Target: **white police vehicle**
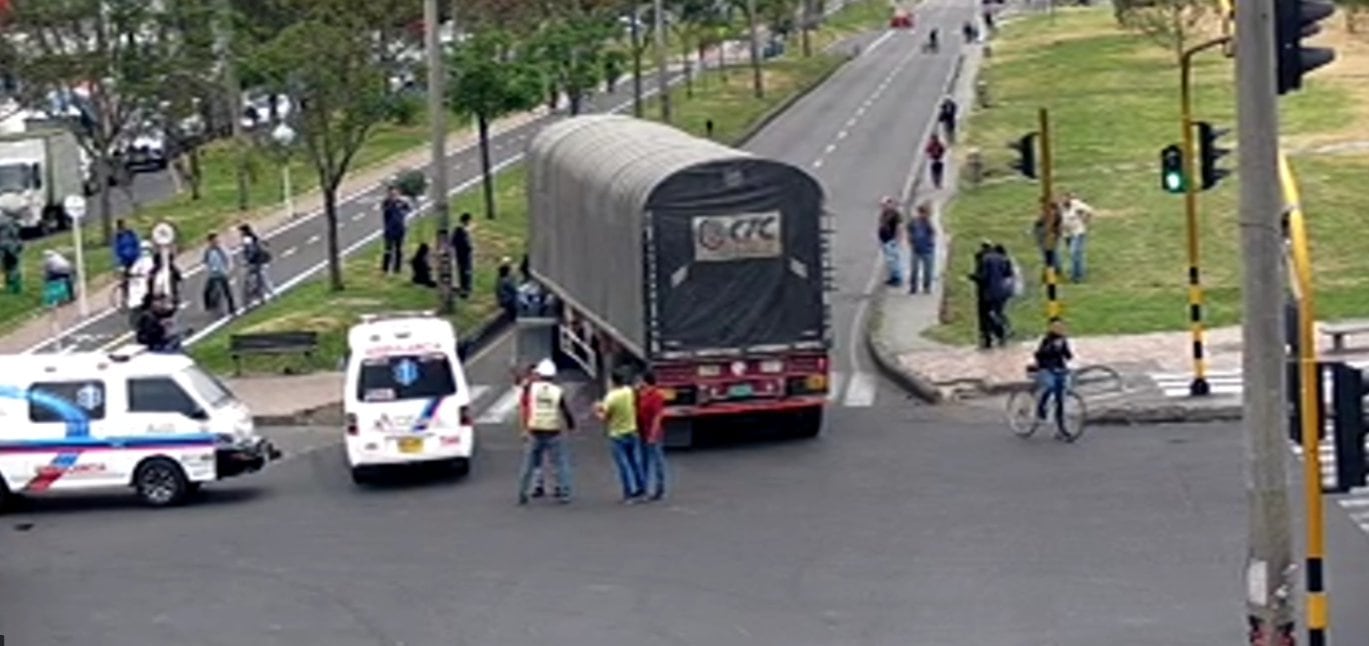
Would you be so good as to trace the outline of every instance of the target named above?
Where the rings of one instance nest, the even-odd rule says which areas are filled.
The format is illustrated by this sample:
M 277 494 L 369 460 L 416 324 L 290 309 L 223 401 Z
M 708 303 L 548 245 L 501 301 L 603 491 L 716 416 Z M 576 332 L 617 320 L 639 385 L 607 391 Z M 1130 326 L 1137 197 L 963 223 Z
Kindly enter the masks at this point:
M 179 503 L 207 482 L 256 471 L 281 454 L 255 432 L 250 410 L 219 382 L 184 355 L 151 353 L 134 344 L 110 353 L 37 354 L 4 356 L 5 370 L 0 375 L 0 502 L 22 495 L 131 486 L 147 505 L 164 506 Z
M 344 385 L 345 440 L 347 459 L 355 483 L 366 484 L 378 468 L 437 462 L 449 463 L 459 472 L 466 473 L 476 445 L 470 408 L 473 403 L 458 351 L 457 336 L 451 323 L 428 312 L 400 312 L 365 316 L 349 330 L 347 364 Z

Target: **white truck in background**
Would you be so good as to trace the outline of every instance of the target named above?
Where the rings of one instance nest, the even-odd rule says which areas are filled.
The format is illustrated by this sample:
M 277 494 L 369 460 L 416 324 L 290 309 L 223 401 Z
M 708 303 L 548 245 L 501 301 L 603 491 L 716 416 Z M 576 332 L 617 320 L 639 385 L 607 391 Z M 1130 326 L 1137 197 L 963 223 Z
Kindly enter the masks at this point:
M 0 217 L 12 218 L 27 234 L 40 234 L 66 228 L 70 221 L 62 206 L 66 196 L 87 194 L 86 176 L 80 146 L 74 134 L 62 129 L 44 129 L 18 133 L 0 134 Z

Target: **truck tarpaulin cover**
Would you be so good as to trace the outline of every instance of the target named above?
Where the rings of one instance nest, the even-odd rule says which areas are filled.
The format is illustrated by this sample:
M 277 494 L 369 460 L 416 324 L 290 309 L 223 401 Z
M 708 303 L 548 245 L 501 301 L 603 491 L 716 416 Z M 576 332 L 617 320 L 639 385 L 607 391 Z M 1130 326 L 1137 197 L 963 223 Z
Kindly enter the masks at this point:
M 622 116 L 598 115 L 567 119 L 543 130 L 529 145 L 530 257 L 532 273 L 579 309 L 587 310 L 640 350 L 651 354 L 798 345 L 824 348 L 826 343 L 825 256 L 822 228 L 823 194 L 820 185 L 802 170 L 683 133 L 668 126 Z

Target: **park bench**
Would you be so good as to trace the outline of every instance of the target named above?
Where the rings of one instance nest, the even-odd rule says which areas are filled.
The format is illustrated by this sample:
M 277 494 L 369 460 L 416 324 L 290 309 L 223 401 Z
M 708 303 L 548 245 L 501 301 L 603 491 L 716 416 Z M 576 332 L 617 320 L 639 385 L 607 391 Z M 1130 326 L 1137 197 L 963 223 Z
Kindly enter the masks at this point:
M 1334 323 L 1325 323 L 1320 326 L 1321 333 L 1331 337 L 1332 343 L 1332 352 L 1341 352 L 1345 350 L 1345 337 L 1365 334 L 1369 334 L 1369 321 L 1346 321 Z
M 246 356 L 273 356 L 299 354 L 310 360 L 318 347 L 318 333 L 310 331 L 284 331 L 250 334 L 235 334 L 230 337 L 230 354 L 235 364 L 235 374 L 240 376 L 242 372 L 242 358 Z

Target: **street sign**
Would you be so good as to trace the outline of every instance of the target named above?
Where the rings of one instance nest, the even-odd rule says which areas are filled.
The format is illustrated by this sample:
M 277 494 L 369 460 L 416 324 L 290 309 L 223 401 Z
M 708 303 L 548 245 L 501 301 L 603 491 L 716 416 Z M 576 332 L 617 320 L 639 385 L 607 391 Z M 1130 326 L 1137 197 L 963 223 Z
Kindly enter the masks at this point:
M 63 202 L 63 207 L 68 216 L 74 221 L 80 221 L 86 216 L 86 200 L 81 195 L 68 195 Z
M 175 240 L 175 230 L 173 226 L 166 222 L 161 222 L 154 226 L 152 230 L 152 239 L 155 244 L 162 246 L 169 246 L 173 244 Z

